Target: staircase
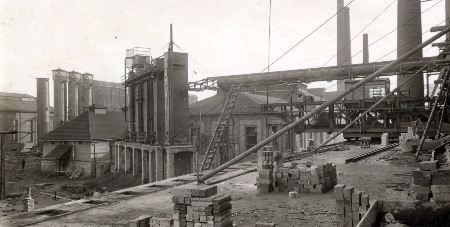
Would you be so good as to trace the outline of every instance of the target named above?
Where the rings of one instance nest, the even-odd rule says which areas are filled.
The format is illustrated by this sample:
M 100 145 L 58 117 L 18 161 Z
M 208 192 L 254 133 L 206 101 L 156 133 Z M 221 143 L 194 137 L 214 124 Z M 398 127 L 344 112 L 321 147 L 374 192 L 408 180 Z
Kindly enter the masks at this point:
M 201 170 L 209 170 L 216 154 L 219 149 L 226 146 L 224 139 L 227 134 L 226 132 L 229 128 L 229 121 L 231 114 L 235 107 L 235 103 L 241 86 L 239 85 L 233 85 L 230 90 L 227 96 L 223 110 L 216 128 L 207 149 L 201 168 Z

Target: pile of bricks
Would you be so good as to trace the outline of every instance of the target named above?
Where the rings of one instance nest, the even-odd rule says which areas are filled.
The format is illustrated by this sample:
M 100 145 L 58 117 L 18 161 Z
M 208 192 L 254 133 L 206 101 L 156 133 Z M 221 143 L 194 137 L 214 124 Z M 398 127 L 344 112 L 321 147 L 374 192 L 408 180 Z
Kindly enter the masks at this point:
M 303 168 L 295 167 L 297 168 L 278 168 L 276 174 L 276 186 L 275 190 L 282 192 L 289 192 L 293 191 L 303 193 L 315 193 L 320 194 L 328 191 L 332 189 L 337 183 L 336 165 L 330 163 L 326 163 L 328 164 L 319 165 Z
M 220 226 L 232 226 L 233 223 L 231 219 L 231 196 L 227 195 L 217 194 L 217 186 L 199 185 L 201 186 L 191 185 L 182 185 L 184 186 L 174 187 L 172 191 L 174 195 L 172 198 L 174 205 L 174 212 L 173 216 L 174 222 L 174 226 L 202 227 L 207 226 L 207 227 Z
M 354 190 L 354 187 L 347 186 L 342 184 L 337 184 L 339 185 L 334 186 L 334 192 L 336 203 L 336 226 L 341 227 L 349 227 L 356 226 L 367 211 L 370 207 L 369 200 L 369 195 L 362 191 Z
M 420 168 L 416 170 L 413 171 L 413 185 L 411 186 L 412 190 L 416 193 L 416 199 L 422 201 L 429 201 L 430 197 L 431 197 L 432 173 L 437 170 L 437 161 L 424 161 L 426 162 L 421 162 L 419 166 Z
M 170 227 L 174 226 L 174 222 L 173 219 L 167 218 L 162 218 L 154 217 L 150 219 L 150 227 Z
M 269 149 L 266 150 L 258 151 L 258 164 L 257 168 L 258 170 L 257 185 L 257 189 L 259 193 L 269 193 L 273 191 L 274 189 L 274 183 L 273 179 L 274 171 L 273 173 L 274 167 L 274 152 Z

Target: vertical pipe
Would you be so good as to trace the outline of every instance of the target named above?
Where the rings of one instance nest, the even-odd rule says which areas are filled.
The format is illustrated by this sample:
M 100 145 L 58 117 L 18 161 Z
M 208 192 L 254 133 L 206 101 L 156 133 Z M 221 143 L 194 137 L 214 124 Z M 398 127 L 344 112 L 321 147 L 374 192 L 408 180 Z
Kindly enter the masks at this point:
M 397 35 L 397 57 L 401 56 L 422 43 L 421 9 L 421 0 L 398 0 L 398 9 L 397 28 L 398 26 Z M 424 98 L 424 85 L 423 76 L 421 77 L 416 77 L 400 89 L 400 92 L 404 95 L 411 97 L 420 98 Z M 404 75 L 397 75 L 397 84 L 402 84 L 408 77 L 409 79 L 410 74 Z M 423 56 L 422 51 L 418 51 L 410 58 L 417 59 L 421 59 Z
M 352 64 L 351 51 L 351 38 L 350 19 L 350 8 L 348 7 L 344 7 L 343 14 L 343 47 L 344 49 L 342 55 L 342 65 L 350 65 Z
M 341 60 L 342 56 L 341 51 L 344 45 L 343 44 L 343 16 L 344 0 L 337 0 L 337 16 L 336 14 L 337 22 L 337 51 L 336 49 L 337 57 L 337 65 L 341 65 Z
M 68 120 L 68 82 L 69 81 L 65 80 L 63 82 L 63 95 L 62 93 L 63 99 L 63 120 L 65 124 Z
M 369 63 L 369 51 L 368 38 L 368 34 L 366 33 L 364 34 L 363 35 L 363 63 Z

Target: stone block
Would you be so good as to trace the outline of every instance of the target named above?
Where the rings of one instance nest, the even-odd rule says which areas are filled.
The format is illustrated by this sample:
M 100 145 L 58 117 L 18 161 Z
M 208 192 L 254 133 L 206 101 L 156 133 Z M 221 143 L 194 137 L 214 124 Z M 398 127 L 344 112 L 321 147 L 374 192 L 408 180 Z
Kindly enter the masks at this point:
M 430 194 L 428 193 L 416 193 L 416 199 L 420 201 L 429 201 L 430 197 Z
M 352 195 L 352 204 L 357 204 L 358 206 L 360 205 L 362 192 L 361 191 L 357 191 L 357 190 L 353 192 Z
M 158 218 L 154 217 L 150 219 L 150 227 L 172 227 L 174 222 L 173 223 L 173 219 L 165 218 Z
M 346 186 L 343 190 L 344 198 L 344 200 L 349 201 L 351 201 L 353 192 L 354 192 L 354 187 L 350 186 Z
M 430 189 L 433 194 L 433 195 L 438 193 L 450 193 L 450 185 L 432 185 L 430 188 Z
M 433 173 L 432 180 L 432 184 L 435 185 L 450 185 L 450 169 L 438 169 Z
M 431 180 L 432 172 L 430 171 L 424 171 L 417 170 L 413 171 L 413 181 L 414 185 L 429 186 L 431 186 Z
M 278 226 L 277 224 L 273 223 L 267 223 L 261 222 L 257 222 L 255 225 L 255 227 L 274 227 Z
M 411 185 L 411 189 L 415 192 L 418 193 L 427 194 L 432 192 L 431 187 L 429 186 L 413 185 Z
M 336 214 L 343 214 L 341 215 L 345 214 L 345 206 L 344 201 L 342 201 L 336 200 L 336 209 L 335 207 Z
M 419 167 L 421 171 L 436 171 L 438 168 L 438 161 L 436 160 L 432 161 L 424 161 L 420 162 Z
M 369 207 L 370 206 L 369 195 L 367 193 L 363 192 L 362 191 L 361 200 L 361 206 Z
M 297 198 L 298 196 L 298 192 L 294 191 L 290 191 L 292 192 L 289 192 L 289 197 L 292 198 Z
M 334 196 L 336 200 L 342 200 L 343 202 L 344 198 L 343 190 L 345 187 L 345 185 L 344 184 L 339 184 L 334 186 Z
M 139 217 L 130 221 L 128 226 L 131 227 L 145 227 L 150 226 L 150 219 L 153 217 L 148 215 L 142 215 L 144 216 L 139 216 Z

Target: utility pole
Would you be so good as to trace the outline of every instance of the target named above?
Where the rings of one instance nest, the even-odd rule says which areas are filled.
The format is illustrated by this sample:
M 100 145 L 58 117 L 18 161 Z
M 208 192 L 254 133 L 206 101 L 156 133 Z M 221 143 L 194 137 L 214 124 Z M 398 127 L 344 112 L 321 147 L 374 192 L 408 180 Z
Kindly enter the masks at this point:
M 5 158 L 6 154 L 5 147 L 5 135 L 10 134 L 17 134 L 17 131 L 1 131 L 0 134 L 0 180 L 0 198 L 2 201 L 5 197 L 6 193 L 6 188 L 5 184 L 6 178 L 5 180 L 6 174 L 6 167 Z

